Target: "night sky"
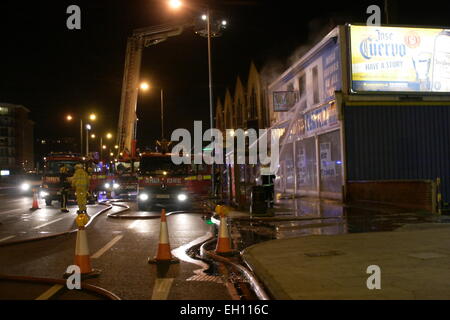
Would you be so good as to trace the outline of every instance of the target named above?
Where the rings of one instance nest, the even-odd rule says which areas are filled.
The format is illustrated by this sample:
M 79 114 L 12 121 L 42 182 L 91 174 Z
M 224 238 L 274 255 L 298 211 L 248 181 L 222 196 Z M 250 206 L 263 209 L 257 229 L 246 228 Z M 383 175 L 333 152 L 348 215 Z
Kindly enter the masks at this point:
M 65 114 L 86 115 L 90 112 L 98 112 L 99 120 L 94 131 L 98 133 L 117 130 L 126 41 L 133 29 L 161 24 L 179 22 L 191 15 L 200 16 L 192 11 L 181 9 L 177 14 L 167 9 L 166 0 L 12 1 L 2 0 L 0 4 L 1 75 L 0 80 L 0 102 L 21 104 L 32 110 L 31 117 L 35 122 L 35 138 L 79 136 L 79 121 L 69 124 L 64 121 Z M 266 80 L 288 67 L 293 57 L 329 30 L 334 23 L 363 22 L 367 19 L 366 8 L 371 4 L 383 5 L 384 1 L 337 1 L 333 2 L 311 1 L 306 5 L 304 1 L 223 1 L 231 5 L 210 1 L 230 23 L 222 37 L 213 40 L 213 73 L 215 102 L 218 96 L 222 98 L 227 87 L 233 92 L 237 74 L 245 82 L 252 59 Z M 188 29 L 181 35 L 156 46 L 145 49 L 140 77 L 164 88 L 166 103 L 166 136 L 177 128 L 192 129 L 194 120 L 203 120 L 205 128 L 209 122 L 207 41 Z M 425 1 L 419 2 L 391 1 L 393 24 L 435 26 L 450 26 L 450 6 L 448 2 Z M 140 96 L 138 103 L 139 120 L 138 137 L 140 147 L 150 146 L 160 134 L 160 109 L 159 91 L 154 90 Z M 66 8 L 72 4 L 80 5 L 82 12 L 82 31 L 71 31 L 66 28 Z M 183 0 L 193 6 L 198 6 L 203 2 Z

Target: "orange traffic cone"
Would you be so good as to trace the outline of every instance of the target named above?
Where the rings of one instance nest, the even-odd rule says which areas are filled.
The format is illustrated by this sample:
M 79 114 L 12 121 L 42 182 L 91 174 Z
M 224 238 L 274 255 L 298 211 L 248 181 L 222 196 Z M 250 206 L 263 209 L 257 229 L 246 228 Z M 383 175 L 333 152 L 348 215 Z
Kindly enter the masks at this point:
M 32 207 L 30 209 L 31 211 L 35 210 L 40 209 L 39 205 L 37 189 L 35 187 L 33 190 L 33 200 Z
M 148 263 L 179 263 L 178 259 L 172 256 L 169 241 L 168 231 L 166 217 L 166 210 L 162 209 L 161 215 L 160 230 L 160 235 L 158 248 L 156 257 L 148 259 Z
M 100 270 L 94 269 L 91 267 L 90 256 L 87 238 L 86 231 L 84 227 L 80 227 L 77 233 L 74 264 L 80 268 L 81 278 L 84 279 L 96 277 L 100 275 Z M 72 274 L 66 274 L 63 276 L 66 278 Z
M 221 255 L 230 255 L 235 254 L 235 251 L 231 248 L 231 244 L 229 235 L 228 231 L 227 222 L 225 215 L 221 214 L 220 217 L 220 224 L 218 238 L 215 253 Z

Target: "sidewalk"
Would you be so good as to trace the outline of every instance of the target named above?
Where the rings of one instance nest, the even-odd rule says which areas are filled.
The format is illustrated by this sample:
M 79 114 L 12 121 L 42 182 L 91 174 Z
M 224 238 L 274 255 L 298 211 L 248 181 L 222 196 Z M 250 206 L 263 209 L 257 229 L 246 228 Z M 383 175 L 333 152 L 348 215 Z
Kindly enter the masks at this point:
M 292 299 L 296 300 L 313 299 L 450 299 L 450 224 L 424 223 L 413 225 L 405 225 L 396 231 L 331 235 L 310 236 L 264 242 L 245 249 L 243 258 L 275 299 Z M 369 276 L 366 272 L 369 265 L 378 265 L 381 269 L 381 290 L 368 290 L 366 283 Z

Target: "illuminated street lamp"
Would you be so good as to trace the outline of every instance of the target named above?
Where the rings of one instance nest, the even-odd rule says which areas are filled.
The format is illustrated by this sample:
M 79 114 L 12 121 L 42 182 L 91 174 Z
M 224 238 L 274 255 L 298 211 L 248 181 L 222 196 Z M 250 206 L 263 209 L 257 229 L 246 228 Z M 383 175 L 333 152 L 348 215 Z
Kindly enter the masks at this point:
M 182 2 L 179 0 L 170 0 L 169 3 L 170 8 L 174 9 L 178 9 L 182 6 Z
M 107 139 L 112 139 L 113 135 L 111 133 L 107 133 L 106 135 Z
M 147 91 L 149 88 L 150 87 L 148 83 L 146 82 L 142 82 L 140 85 L 140 89 L 144 91 Z
M 80 146 L 81 154 L 83 154 L 83 131 L 85 128 L 86 132 L 86 157 L 88 154 L 89 142 L 89 138 L 88 131 L 92 129 L 91 125 L 89 124 L 87 124 L 84 128 L 83 123 L 83 119 L 84 118 L 80 117 Z M 75 118 L 70 114 L 65 117 L 67 121 L 71 122 L 71 121 Z M 97 118 L 98 117 L 94 114 L 90 114 L 89 117 L 90 120 L 95 121 Z

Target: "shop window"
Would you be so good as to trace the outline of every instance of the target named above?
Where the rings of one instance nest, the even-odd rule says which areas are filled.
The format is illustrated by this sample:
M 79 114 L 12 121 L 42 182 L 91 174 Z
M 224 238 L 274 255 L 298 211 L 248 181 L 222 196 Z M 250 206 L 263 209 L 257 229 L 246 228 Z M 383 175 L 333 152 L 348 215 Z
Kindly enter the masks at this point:
M 342 180 L 342 163 L 341 159 L 340 136 L 340 130 L 336 131 L 319 136 L 319 156 L 321 191 L 334 192 L 338 193 L 341 192 Z
M 295 158 L 297 169 L 297 190 L 301 191 L 303 190 L 312 191 L 316 191 L 317 186 L 316 169 L 316 161 L 315 138 L 313 137 L 300 141 L 296 141 L 296 153 Z

